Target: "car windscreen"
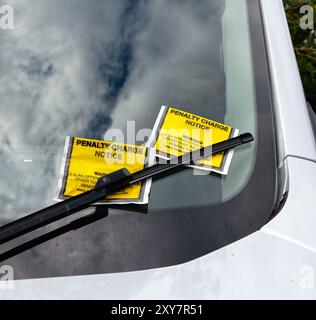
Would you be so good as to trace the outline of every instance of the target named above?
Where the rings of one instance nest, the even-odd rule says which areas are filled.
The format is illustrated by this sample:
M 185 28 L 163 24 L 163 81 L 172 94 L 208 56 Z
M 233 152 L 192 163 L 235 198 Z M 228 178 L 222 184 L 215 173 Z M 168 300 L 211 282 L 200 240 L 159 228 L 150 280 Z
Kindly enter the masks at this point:
M 98 207 L 110 217 L 42 243 L 10 260 L 20 278 L 126 271 L 165 266 L 189 260 L 214 250 L 255 230 L 267 221 L 273 206 L 275 175 L 274 143 L 268 77 L 259 5 L 257 0 L 146 1 L 56 0 L 33 0 L 29 2 L 11 0 L 15 15 L 13 30 L 0 31 L 0 131 L 1 182 L 0 187 L 0 223 L 5 224 L 54 203 L 66 136 L 100 139 L 111 129 L 119 129 L 127 136 L 128 122 L 133 122 L 135 133 L 146 128 L 152 128 L 162 105 L 179 108 L 252 133 L 256 142 L 235 152 L 227 177 L 216 174 L 193 175 L 192 170 L 185 170 L 156 181 L 152 185 L 148 206 Z M 135 144 L 142 145 L 149 137 L 144 137 Z M 41 233 L 37 232 L 25 237 L 29 239 Z M 96 210 L 92 208 L 77 216 Z M 48 261 L 54 259 L 54 268 Z M 249 192 L 255 193 L 253 200 Z

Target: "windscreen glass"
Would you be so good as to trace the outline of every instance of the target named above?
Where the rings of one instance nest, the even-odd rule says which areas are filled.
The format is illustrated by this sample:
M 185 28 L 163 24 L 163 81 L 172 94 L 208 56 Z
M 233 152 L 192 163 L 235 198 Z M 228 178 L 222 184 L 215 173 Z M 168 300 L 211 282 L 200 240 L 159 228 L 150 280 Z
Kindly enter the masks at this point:
M 101 139 L 109 129 L 120 129 L 127 138 L 127 121 L 133 122 L 136 136 L 141 129 L 153 127 L 161 106 L 165 105 L 182 109 L 239 128 L 241 132 L 252 132 L 256 137 L 256 106 L 252 57 L 246 0 L 127 1 L 85 0 L 43 0 L 21 1 L 5 1 L 14 8 L 14 30 L 0 30 L 0 160 L 1 164 L 0 189 L 1 219 L 10 221 L 54 202 L 66 136 Z M 149 211 L 179 207 L 193 207 L 224 202 L 242 190 L 251 174 L 256 156 L 256 142 L 249 146 L 240 148 L 235 154 L 227 177 L 216 175 L 195 175 L 192 179 L 192 170 L 187 170 L 154 183 L 150 194 Z M 140 145 L 146 142 L 146 136 L 135 142 Z

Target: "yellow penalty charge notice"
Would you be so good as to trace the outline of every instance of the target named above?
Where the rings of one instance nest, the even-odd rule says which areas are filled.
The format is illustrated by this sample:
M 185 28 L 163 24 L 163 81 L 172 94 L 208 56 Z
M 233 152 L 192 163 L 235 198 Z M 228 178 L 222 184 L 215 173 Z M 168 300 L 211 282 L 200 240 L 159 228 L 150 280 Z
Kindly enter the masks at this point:
M 67 137 L 66 139 L 63 158 L 61 168 L 61 174 L 59 179 L 57 200 L 63 200 L 93 189 L 98 179 L 103 176 L 123 168 L 126 168 L 131 174 L 153 164 L 154 160 L 150 155 L 148 147 L 124 144 L 120 143 L 74 137 Z M 136 183 L 127 187 L 108 196 L 95 204 L 125 204 L 129 203 L 140 204 L 147 204 L 151 185 L 151 178 L 144 181 Z
M 238 136 L 239 130 L 230 126 L 178 109 L 170 107 L 162 106 L 156 121 L 153 132 L 154 137 L 151 138 L 155 141 L 156 156 L 166 159 L 180 156 L 187 152 L 193 151 Z M 203 170 L 212 171 L 224 175 L 228 173 L 229 167 L 233 156 L 234 150 L 232 149 L 225 152 L 219 153 L 211 157 L 198 161 L 193 165 L 189 165 L 191 167 Z

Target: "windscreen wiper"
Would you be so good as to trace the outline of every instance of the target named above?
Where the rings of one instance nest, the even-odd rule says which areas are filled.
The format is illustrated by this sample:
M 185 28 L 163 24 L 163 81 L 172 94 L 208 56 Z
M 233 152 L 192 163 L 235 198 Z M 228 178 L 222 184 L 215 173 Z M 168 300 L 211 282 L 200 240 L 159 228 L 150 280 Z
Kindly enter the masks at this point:
M 100 200 L 104 199 L 106 195 L 120 190 L 130 185 L 158 175 L 172 173 L 172 170 L 193 163 L 198 160 L 236 147 L 253 141 L 254 137 L 248 132 L 237 137 L 200 149 L 187 153 L 179 157 L 175 157 L 165 163 L 160 163 L 131 174 L 124 168 L 104 176 L 99 179 L 93 189 L 76 196 L 60 202 L 17 220 L 0 228 L 0 245 L 35 230 L 80 211 L 86 208 Z

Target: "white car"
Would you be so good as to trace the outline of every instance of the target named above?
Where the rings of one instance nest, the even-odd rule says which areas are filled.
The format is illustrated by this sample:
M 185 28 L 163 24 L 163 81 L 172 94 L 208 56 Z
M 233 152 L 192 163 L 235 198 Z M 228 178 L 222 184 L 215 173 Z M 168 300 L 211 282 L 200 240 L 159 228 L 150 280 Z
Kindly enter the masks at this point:
M 15 279 L 0 289 L 0 299 L 241 299 L 316 298 L 316 209 L 316 169 L 315 116 L 306 102 L 281 0 L 254 0 L 150 1 L 146 3 L 139 1 L 32 0 L 32 6 L 22 0 L 6 1 L 15 8 L 14 30 L 0 30 L 1 51 L 0 56 L 0 152 L 1 170 L 0 181 L 1 226 L 53 203 L 65 136 L 100 138 L 110 128 L 125 130 L 127 121 L 135 121 L 135 129 L 152 128 L 161 105 L 176 106 L 254 134 L 255 142 L 236 150 L 227 176 L 211 175 L 193 176 L 189 169 L 153 182 L 148 206 L 102 207 L 94 214 L 110 214 L 92 223 L 69 223 L 94 211 L 90 209 L 0 246 L 0 273 Z

